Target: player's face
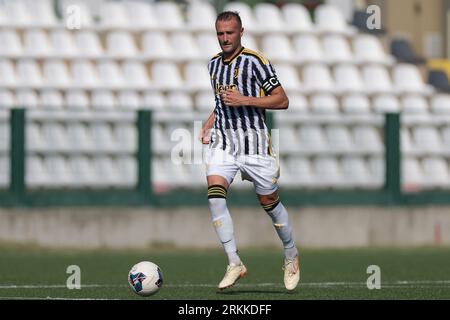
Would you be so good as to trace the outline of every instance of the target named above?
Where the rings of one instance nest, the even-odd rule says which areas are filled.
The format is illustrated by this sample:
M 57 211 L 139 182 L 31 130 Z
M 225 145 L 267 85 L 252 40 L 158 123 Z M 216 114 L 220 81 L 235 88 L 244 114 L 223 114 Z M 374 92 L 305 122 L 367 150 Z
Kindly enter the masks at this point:
M 241 39 L 243 32 L 243 28 L 240 28 L 237 19 L 231 19 L 224 21 L 217 21 L 216 26 L 217 37 L 221 48 L 224 54 L 228 57 L 233 55 L 237 51 L 241 48 Z

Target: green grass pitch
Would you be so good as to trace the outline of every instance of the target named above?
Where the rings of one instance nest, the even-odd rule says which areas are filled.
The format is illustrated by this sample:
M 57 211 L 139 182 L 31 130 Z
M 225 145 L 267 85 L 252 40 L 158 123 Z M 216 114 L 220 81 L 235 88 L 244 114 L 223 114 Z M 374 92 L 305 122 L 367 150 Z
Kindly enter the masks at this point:
M 450 248 L 386 249 L 381 248 L 365 249 L 302 249 L 301 254 L 301 283 L 296 291 L 289 293 L 284 290 L 281 267 L 283 258 L 281 249 L 243 249 L 239 252 L 250 273 L 235 286 L 222 293 L 216 293 L 216 286 L 224 273 L 226 265 L 225 254 L 220 250 L 195 250 L 151 249 L 139 251 L 135 250 L 98 250 L 92 251 L 50 250 L 20 246 L 0 246 L 0 299 L 94 299 L 209 300 L 285 300 L 328 299 L 450 299 Z M 138 296 L 132 292 L 127 282 L 128 271 L 133 264 L 144 260 L 153 261 L 160 266 L 164 274 L 164 285 L 156 295 L 145 298 Z M 66 282 L 70 274 L 66 273 L 68 265 L 78 265 L 81 270 L 81 289 L 67 289 Z M 369 276 L 366 268 L 371 265 L 380 266 L 381 276 L 381 289 L 367 289 L 366 282 Z

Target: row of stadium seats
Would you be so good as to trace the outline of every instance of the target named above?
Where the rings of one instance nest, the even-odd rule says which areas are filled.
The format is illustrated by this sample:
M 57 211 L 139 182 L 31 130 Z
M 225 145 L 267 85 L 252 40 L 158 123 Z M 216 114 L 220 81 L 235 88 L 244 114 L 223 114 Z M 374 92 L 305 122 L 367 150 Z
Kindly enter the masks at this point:
M 88 60 L 74 60 L 70 65 L 61 60 L 45 60 L 41 64 L 34 60 L 27 59 L 19 60 L 15 63 L 7 59 L 0 59 L 0 86 L 8 88 L 52 88 L 65 89 L 69 88 L 122 90 L 126 89 L 145 90 L 149 89 L 162 90 L 195 91 L 210 89 L 210 81 L 206 64 L 199 62 L 190 62 L 179 67 L 175 62 L 159 61 L 148 65 L 135 61 L 126 61 L 120 64 L 114 61 L 101 61 L 95 64 Z M 360 92 L 368 94 L 379 93 L 396 93 L 413 92 L 421 94 L 429 94 L 433 92 L 433 88 L 429 85 L 425 84 L 419 69 L 413 64 L 397 64 L 392 67 L 392 71 L 382 66 L 369 64 L 359 68 L 350 64 L 339 64 L 332 68 L 320 63 L 311 63 L 299 69 L 291 64 L 274 64 L 277 74 L 284 88 L 289 91 L 311 93 L 319 91 L 339 94 L 351 92 Z
M 5 0 L 0 7 L 0 25 L 5 25 L 26 28 L 38 27 L 43 28 L 55 28 L 63 25 L 86 28 L 138 30 L 158 29 L 169 30 L 187 30 L 195 31 L 214 30 L 214 24 L 217 13 L 211 3 L 206 1 L 196 1 L 187 6 L 185 11 L 178 3 L 166 1 L 160 1 L 153 3 L 138 1 L 100 1 L 98 13 L 94 12 L 92 2 L 85 0 L 64 0 L 59 2 L 60 12 L 63 19 L 59 20 L 53 9 L 51 0 Z M 329 32 L 347 34 L 355 34 L 355 29 L 347 24 L 343 15 L 336 7 L 328 5 L 319 6 L 315 11 L 314 22 L 306 8 L 299 4 L 292 3 L 283 5 L 281 9 L 271 3 L 256 3 L 253 9 L 247 4 L 243 2 L 231 2 L 226 4 L 224 10 L 239 11 L 245 27 L 251 33 L 281 32 L 285 33 L 302 32 Z
M 133 90 L 126 90 L 116 91 L 99 89 L 90 91 L 71 89 L 61 91 L 54 89 L 44 89 L 40 90 L 26 89 L 8 90 L 0 88 L 0 110 L 16 106 L 46 111 L 50 113 L 54 110 L 127 110 L 148 109 L 166 111 L 174 110 L 196 112 L 211 112 L 215 105 L 213 94 L 210 89 L 193 94 L 176 91 L 163 92 L 150 90 L 141 92 Z M 339 97 L 330 93 L 319 93 L 306 96 L 300 93 L 288 93 L 290 104 L 287 113 L 339 113 L 360 114 L 394 112 L 402 112 L 414 114 L 450 114 L 450 94 L 436 94 L 428 97 L 415 93 L 408 93 L 398 96 L 391 94 L 379 94 L 371 96 L 361 93 L 353 93 L 345 94 Z M 275 113 L 277 117 L 279 113 Z
M 48 31 L 37 29 L 20 32 L 13 29 L 5 29 L 0 32 L 0 38 L 5 45 L 0 48 L 0 56 L 19 58 L 25 57 L 38 58 L 94 58 L 98 59 L 113 58 L 130 58 L 148 61 L 163 59 L 168 60 L 207 60 L 220 51 L 215 33 L 207 33 L 193 34 L 186 31 L 171 33 L 166 33 L 158 31 L 151 31 L 136 35 L 122 30 L 100 34 L 93 31 L 83 30 L 71 32 L 66 30 L 58 30 Z M 343 62 L 360 64 L 369 62 L 390 65 L 394 62 L 394 58 L 385 52 L 382 44 L 378 38 L 372 35 L 362 34 L 357 35 L 349 42 L 344 36 L 330 34 L 319 37 L 315 35 L 299 35 L 291 37 L 279 34 L 269 34 L 262 37 L 257 37 L 244 34 L 243 45 L 250 49 L 263 52 L 273 61 L 301 64 L 312 62 L 320 62 L 333 64 Z M 102 46 L 102 39 L 106 44 Z

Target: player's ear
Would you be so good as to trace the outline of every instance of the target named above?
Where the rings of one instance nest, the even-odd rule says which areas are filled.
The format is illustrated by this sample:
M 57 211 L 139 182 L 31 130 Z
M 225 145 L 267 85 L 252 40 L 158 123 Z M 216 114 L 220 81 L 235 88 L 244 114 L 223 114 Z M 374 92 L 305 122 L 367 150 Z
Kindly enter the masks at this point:
M 241 28 L 240 33 L 241 38 L 242 37 L 244 32 L 244 28 Z

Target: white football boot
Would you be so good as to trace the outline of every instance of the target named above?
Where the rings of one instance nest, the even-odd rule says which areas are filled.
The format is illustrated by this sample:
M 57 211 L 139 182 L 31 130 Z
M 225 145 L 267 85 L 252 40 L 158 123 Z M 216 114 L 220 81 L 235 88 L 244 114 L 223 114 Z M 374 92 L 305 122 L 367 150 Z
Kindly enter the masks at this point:
M 247 268 L 242 263 L 238 265 L 232 264 L 228 265 L 227 268 L 225 275 L 221 282 L 219 283 L 218 288 L 219 290 L 223 290 L 227 288 L 232 287 L 240 278 L 244 277 L 247 273 Z
M 297 286 L 298 283 L 300 279 L 300 275 L 299 262 L 298 256 L 297 256 L 293 259 L 285 259 L 283 268 L 284 272 L 284 283 L 287 290 L 294 290 Z

